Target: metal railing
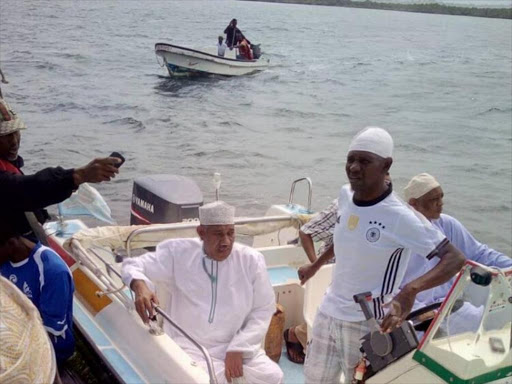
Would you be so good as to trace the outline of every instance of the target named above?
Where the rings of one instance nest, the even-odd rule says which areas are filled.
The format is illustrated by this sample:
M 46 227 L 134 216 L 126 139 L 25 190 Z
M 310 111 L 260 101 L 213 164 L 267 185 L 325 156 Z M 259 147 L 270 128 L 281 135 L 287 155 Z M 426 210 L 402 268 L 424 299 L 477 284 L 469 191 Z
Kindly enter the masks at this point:
M 153 303 L 153 306 L 156 312 L 158 313 L 166 320 L 184 336 L 197 348 L 198 348 L 203 355 L 205 359 L 207 366 L 209 376 L 210 380 L 210 384 L 217 384 L 217 380 L 212 360 L 206 348 L 197 342 L 180 327 L 175 323 L 172 320 L 167 314 L 166 312 L 162 310 L 159 306 Z
M 192 229 L 196 228 L 199 224 L 198 220 L 197 222 L 186 223 L 188 224 L 184 226 L 181 222 L 179 226 L 175 225 L 177 224 L 160 225 L 157 227 L 153 227 L 149 226 L 144 228 L 140 228 L 135 230 L 131 232 L 126 241 L 126 245 L 127 257 L 131 257 L 131 253 L 132 249 L 131 244 L 134 238 L 142 234 L 147 233 L 154 233 L 163 232 L 175 229 L 183 230 Z M 265 216 L 265 217 L 241 219 L 235 219 L 235 226 L 240 225 L 256 223 L 274 222 L 285 221 L 289 221 L 293 218 L 290 216 Z
M 99 297 L 106 295 L 114 295 L 124 304 L 126 308 L 131 308 L 133 303 L 132 299 L 125 294 L 124 289 L 125 288 L 124 284 L 120 287 L 116 285 L 110 273 L 111 270 L 120 278 L 120 274 L 113 267 L 112 265 L 105 260 L 96 252 L 90 249 L 90 253 L 85 250 L 78 241 L 72 239 L 71 246 L 74 256 L 79 264 L 83 267 L 83 271 L 93 275 L 101 285 L 99 287 L 101 290 L 95 293 Z M 101 267 L 94 261 L 91 255 L 95 257 L 103 263 L 105 264 L 107 272 L 106 274 Z M 106 289 L 102 288 L 103 285 Z
M 161 315 L 166 320 L 184 336 L 197 348 L 198 348 L 203 355 L 206 361 L 210 380 L 210 384 L 217 384 L 215 373 L 212 360 L 206 348 L 204 347 L 196 341 L 175 323 L 172 320 L 167 313 L 158 306 L 153 304 L 155 311 Z M 119 288 L 115 287 L 110 281 L 110 287 L 106 281 L 103 281 L 98 273 L 98 268 L 88 264 L 86 260 L 81 260 L 81 264 L 82 264 L 93 272 L 107 288 L 107 290 L 98 291 L 102 293 L 100 295 L 118 294 L 126 287 L 124 284 Z M 122 279 L 121 274 L 108 262 L 96 252 L 90 248 L 89 251 L 106 265 L 108 276 L 111 278 L 110 273 L 114 273 L 118 278 Z M 129 310 L 132 307 L 125 305 Z M 123 291 L 122 294 L 125 296 Z
M 307 207 L 308 211 L 311 211 L 312 191 L 312 182 L 310 178 L 309 177 L 305 177 L 303 178 L 297 179 L 292 182 L 289 200 L 289 204 L 293 204 L 294 193 L 296 184 L 302 181 L 307 181 L 308 185 L 308 205 Z

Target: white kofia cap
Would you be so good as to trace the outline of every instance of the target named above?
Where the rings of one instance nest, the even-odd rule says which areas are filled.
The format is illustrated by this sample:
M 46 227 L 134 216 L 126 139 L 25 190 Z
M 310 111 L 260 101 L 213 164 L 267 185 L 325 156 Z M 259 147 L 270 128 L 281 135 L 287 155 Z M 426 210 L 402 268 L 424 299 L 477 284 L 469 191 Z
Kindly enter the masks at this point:
M 217 201 L 204 205 L 199 208 L 199 219 L 201 225 L 230 225 L 234 224 L 234 220 L 235 208 L 222 201 Z
M 429 192 L 434 189 L 440 186 L 439 182 L 431 175 L 427 173 L 422 173 L 417 175 L 412 178 L 404 189 L 404 197 L 407 203 L 412 198 L 417 199 L 421 197 Z
M 392 157 L 393 147 L 393 140 L 390 134 L 385 130 L 378 127 L 367 127 L 361 131 L 353 138 L 348 151 L 364 151 L 373 153 L 383 158 L 388 158 Z

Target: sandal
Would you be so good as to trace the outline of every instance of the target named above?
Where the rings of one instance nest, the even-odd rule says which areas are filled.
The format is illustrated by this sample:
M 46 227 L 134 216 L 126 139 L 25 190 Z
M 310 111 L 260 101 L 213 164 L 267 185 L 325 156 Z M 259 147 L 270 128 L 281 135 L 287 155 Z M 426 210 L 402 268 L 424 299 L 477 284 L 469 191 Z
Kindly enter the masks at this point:
M 283 335 L 286 346 L 287 356 L 290 361 L 297 364 L 304 364 L 305 356 L 304 349 L 301 343 L 299 342 L 293 342 L 289 341 L 289 329 L 286 329 Z M 292 350 L 296 352 L 295 357 L 289 352 Z

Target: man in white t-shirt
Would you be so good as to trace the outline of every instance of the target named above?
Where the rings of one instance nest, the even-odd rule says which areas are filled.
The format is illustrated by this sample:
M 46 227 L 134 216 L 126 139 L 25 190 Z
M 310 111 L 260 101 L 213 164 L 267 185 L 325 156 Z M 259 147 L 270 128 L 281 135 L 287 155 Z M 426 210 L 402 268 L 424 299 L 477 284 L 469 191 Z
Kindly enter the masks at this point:
M 410 311 L 417 293 L 444 283 L 460 270 L 464 262 L 464 257 L 430 222 L 410 208 L 393 193 L 392 186 L 384 181 L 392 163 L 393 141 L 388 132 L 380 128 L 370 127 L 360 132 L 352 141 L 347 156 L 346 171 L 350 184 L 342 187 L 338 200 L 339 206 L 333 246 L 336 262 L 333 280 L 317 313 L 313 327 L 312 341 L 307 350 L 305 369 L 306 383 L 338 383 L 343 371 L 346 384 L 352 381 L 354 370 L 361 357 L 359 339 L 371 330 L 360 307 L 353 299 L 354 294 L 370 291 L 373 297 L 372 308 L 376 318 L 381 321 L 381 330 L 386 333 L 401 325 Z M 411 251 L 428 258 L 436 256 L 442 259 L 435 268 L 399 289 Z M 299 268 L 300 283 L 305 283 L 328 259 L 330 252 L 326 252 L 313 263 Z
M 227 48 L 226 44 L 223 42 L 223 38 L 224 37 L 220 36 L 218 38 L 217 50 L 218 48 L 218 56 L 224 57 L 225 53 L 225 52 Z

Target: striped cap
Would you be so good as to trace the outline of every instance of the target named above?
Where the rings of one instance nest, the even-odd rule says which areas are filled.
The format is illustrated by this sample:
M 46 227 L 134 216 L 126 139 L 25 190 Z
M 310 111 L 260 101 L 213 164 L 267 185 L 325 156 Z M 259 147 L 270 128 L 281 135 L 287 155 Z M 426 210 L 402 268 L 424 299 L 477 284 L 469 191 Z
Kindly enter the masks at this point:
M 22 129 L 26 129 L 26 125 L 24 123 L 3 99 L 0 99 L 0 136 L 5 136 Z

